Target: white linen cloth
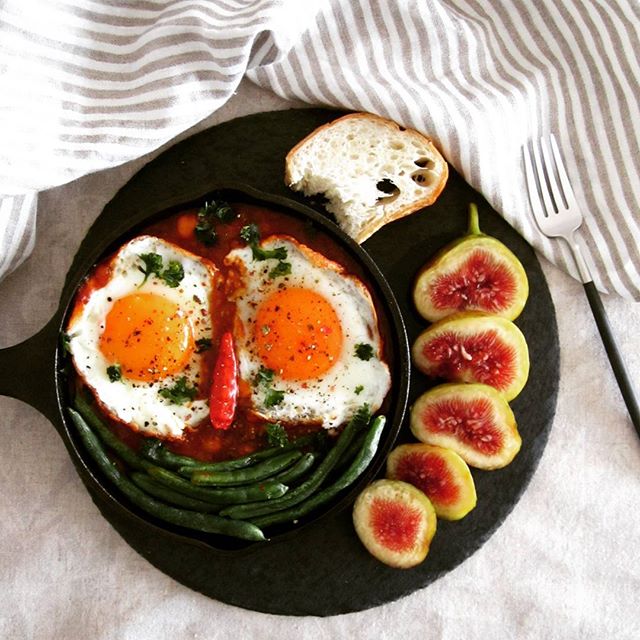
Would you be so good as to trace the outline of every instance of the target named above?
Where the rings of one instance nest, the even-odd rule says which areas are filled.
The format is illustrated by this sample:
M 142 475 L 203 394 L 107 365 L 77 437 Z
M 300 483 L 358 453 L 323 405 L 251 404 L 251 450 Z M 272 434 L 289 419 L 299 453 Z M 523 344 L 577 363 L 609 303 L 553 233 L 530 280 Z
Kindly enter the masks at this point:
M 15 640 L 151 640 L 168 638 L 182 640 L 516 640 L 639 640 L 638 602 L 640 598 L 640 442 L 631 426 L 580 284 L 543 259 L 543 266 L 556 307 L 562 358 L 557 412 L 543 456 L 527 490 L 501 527 L 473 556 L 443 578 L 393 603 L 365 611 L 326 618 L 273 616 L 236 608 L 191 591 L 155 569 L 127 545 L 100 514 L 80 480 L 61 441 L 45 417 L 18 401 L 0 396 L 0 638 Z M 0 284 L 0 349 L 32 336 L 55 311 L 66 273 L 85 232 L 110 198 L 151 156 L 41 193 L 41 223 L 33 257 Z M 614 296 L 602 297 L 633 380 L 640 380 L 640 352 L 637 339 L 640 306 Z M 245 81 L 227 105 L 191 132 L 246 113 L 299 106 Z
M 352 0 L 197 0 L 121 2 L 114 0 L 5 0 L 0 7 L 0 195 L 0 277 L 17 267 L 34 249 L 38 192 L 149 153 L 210 114 L 227 101 L 244 76 L 279 95 L 309 103 L 376 112 L 431 135 L 451 163 L 514 227 L 555 263 L 575 273 L 567 247 L 539 235 L 530 216 L 522 169 L 521 146 L 532 136 L 554 131 L 568 160 L 568 170 L 586 217 L 582 235 L 598 288 L 640 299 L 640 173 L 639 40 L 640 6 L 633 0 L 540 0 L 532 4 L 511 0 Z

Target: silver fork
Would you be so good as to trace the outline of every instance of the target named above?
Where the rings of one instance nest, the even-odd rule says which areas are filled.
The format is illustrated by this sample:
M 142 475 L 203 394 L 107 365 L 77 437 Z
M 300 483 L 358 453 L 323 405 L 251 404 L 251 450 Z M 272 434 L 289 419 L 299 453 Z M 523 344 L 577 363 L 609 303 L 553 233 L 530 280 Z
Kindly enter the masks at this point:
M 576 231 L 582 223 L 583 217 L 575 198 L 555 137 L 551 134 L 548 138 L 541 138 L 538 143 L 532 140 L 528 145 L 523 146 L 524 164 L 530 203 L 536 222 L 542 233 L 550 237 L 561 237 L 567 242 L 571 250 L 602 340 L 632 422 L 640 437 L 640 411 L 630 378 L 616 343 L 601 299 L 595 286 L 589 269 L 576 238 Z

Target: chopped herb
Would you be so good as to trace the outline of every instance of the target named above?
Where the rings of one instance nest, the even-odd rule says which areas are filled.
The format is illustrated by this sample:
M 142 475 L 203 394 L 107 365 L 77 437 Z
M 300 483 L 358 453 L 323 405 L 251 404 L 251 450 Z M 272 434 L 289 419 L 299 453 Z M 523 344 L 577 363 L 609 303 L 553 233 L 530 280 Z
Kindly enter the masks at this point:
M 275 406 L 279 404 L 283 401 L 284 397 L 284 392 L 270 388 L 266 391 L 264 403 L 266 407 L 271 407 Z
M 260 234 L 259 227 L 255 223 L 251 223 L 242 227 L 240 231 L 240 238 L 242 239 L 250 245 L 255 245 L 259 242 L 260 238 Z
M 265 388 L 265 395 L 264 402 L 265 406 L 270 407 L 280 404 L 284 398 L 284 392 L 272 388 L 271 385 L 273 381 L 274 371 L 263 366 L 262 365 L 253 379 L 253 383 L 254 387 L 259 387 L 261 386 Z
M 268 275 L 269 279 L 274 279 L 278 277 L 287 275 L 291 273 L 291 263 L 280 261 L 276 266 L 272 268 Z
M 182 404 L 189 400 L 193 400 L 197 393 L 197 387 L 191 387 L 188 385 L 186 376 L 183 376 L 178 379 L 173 387 L 164 388 L 159 390 L 160 395 L 174 404 Z
M 70 345 L 71 339 L 77 335 L 78 333 L 70 334 L 63 332 L 60 337 L 60 342 L 62 350 L 66 354 L 72 354 L 71 346 Z
M 285 428 L 279 423 L 271 423 L 266 425 L 265 430 L 267 436 L 268 442 L 270 446 L 283 447 L 288 444 L 289 438 Z
M 267 335 L 270 333 L 271 329 L 268 325 L 263 325 L 261 328 L 261 330 L 262 334 L 266 336 Z
M 364 386 L 362 385 L 357 385 L 355 389 L 355 394 L 358 395 L 364 390 Z
M 258 226 L 254 223 L 243 226 L 240 232 L 241 239 L 245 240 L 251 248 L 253 259 L 257 261 L 262 261 L 270 259 L 274 259 L 279 261 L 277 265 L 269 272 L 269 278 L 272 279 L 291 273 L 291 263 L 284 262 L 288 256 L 286 247 L 277 247 L 273 249 L 266 250 L 259 246 L 260 237 L 260 232 Z
M 210 225 L 210 223 L 205 221 L 203 222 L 198 221 L 196 225 L 194 233 L 195 233 L 197 239 L 203 244 L 207 246 L 210 246 L 216 243 L 217 238 L 217 234 L 215 228 Z
M 216 201 L 206 202 L 198 212 L 197 217 L 197 223 L 195 229 L 195 235 L 199 241 L 208 246 L 213 245 L 217 239 L 217 233 L 215 227 L 218 222 L 227 223 L 233 220 L 236 216 L 231 206 L 225 201 L 220 200 Z
M 366 361 L 370 360 L 374 355 L 374 353 L 372 345 L 365 343 L 358 343 L 355 347 L 355 355 L 360 359 Z
M 206 203 L 204 209 L 210 217 L 212 216 L 224 223 L 230 222 L 237 216 L 227 201 L 219 200 L 221 201 L 213 201 L 210 203 Z
M 139 266 L 138 269 L 144 274 L 144 278 L 142 282 L 139 286 L 141 286 L 146 282 L 150 275 L 154 274 L 159 276 L 163 265 L 163 260 L 161 255 L 156 253 L 145 253 L 138 256 L 144 264 L 144 268 Z
M 357 422 L 361 428 L 366 427 L 369 423 L 371 416 L 370 408 L 368 403 L 364 403 L 356 412 L 351 419 L 352 422 Z
M 273 249 L 269 250 L 262 249 L 262 248 L 255 244 L 252 244 L 251 247 L 254 260 L 261 261 L 271 259 L 276 259 L 281 261 L 286 260 L 287 256 L 287 249 L 284 247 L 277 247 Z
M 210 349 L 212 345 L 212 340 L 208 338 L 202 338 L 195 341 L 196 348 L 196 353 L 201 353 Z
M 170 261 L 167 268 L 162 273 L 160 276 L 170 288 L 174 288 L 178 286 L 184 277 L 184 270 L 182 264 L 177 261 Z
M 139 266 L 138 268 L 145 276 L 142 282 L 139 286 L 142 286 L 146 282 L 150 275 L 155 275 L 164 281 L 169 287 L 173 288 L 177 287 L 184 277 L 184 270 L 180 262 L 176 261 L 169 261 L 167 268 L 163 270 L 163 259 L 161 255 L 156 253 L 146 253 L 138 256 L 144 263 L 144 268 Z
M 211 339 L 207 338 L 202 338 L 195 341 L 196 348 L 196 352 L 198 354 L 210 349 L 212 345 Z
M 118 364 L 107 367 L 107 374 L 111 382 L 120 381 L 122 377 L 121 370 L 121 366 Z
M 273 380 L 274 371 L 263 366 L 261 366 L 258 372 L 254 377 L 253 382 L 254 386 L 258 386 L 262 384 L 266 385 L 270 385 Z

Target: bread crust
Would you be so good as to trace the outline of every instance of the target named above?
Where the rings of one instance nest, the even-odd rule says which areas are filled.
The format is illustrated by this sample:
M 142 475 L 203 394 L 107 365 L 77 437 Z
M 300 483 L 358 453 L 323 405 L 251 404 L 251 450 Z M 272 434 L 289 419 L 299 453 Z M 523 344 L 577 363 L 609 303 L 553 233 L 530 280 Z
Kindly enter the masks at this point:
M 284 180 L 287 187 L 291 187 L 294 182 L 291 175 L 292 165 L 297 154 L 302 147 L 315 137 L 345 121 L 356 120 L 367 121 L 378 127 L 387 128 L 392 134 L 410 138 L 414 137 L 429 149 L 436 164 L 437 170 L 433 172 L 439 176 L 438 181 L 430 185 L 427 195 L 423 198 L 411 202 L 399 209 L 388 213 L 380 217 L 372 218 L 362 226 L 354 239 L 359 243 L 365 240 L 382 227 L 391 222 L 402 218 L 432 204 L 439 196 L 446 184 L 448 177 L 448 165 L 430 138 L 415 129 L 404 127 L 389 119 L 375 114 L 363 112 L 354 112 L 340 117 L 322 125 L 311 132 L 294 146 L 286 155 Z

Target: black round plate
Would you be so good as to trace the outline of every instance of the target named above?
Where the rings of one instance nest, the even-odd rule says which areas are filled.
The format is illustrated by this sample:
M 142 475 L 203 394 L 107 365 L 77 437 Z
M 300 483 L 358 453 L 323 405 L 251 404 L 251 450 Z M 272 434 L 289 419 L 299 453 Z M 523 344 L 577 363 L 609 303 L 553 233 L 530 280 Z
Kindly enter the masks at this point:
M 488 206 L 484 199 L 452 171 L 448 184 L 436 203 L 423 211 L 386 226 L 363 244 L 388 280 L 397 297 L 411 342 L 426 325 L 411 307 L 411 285 L 416 272 L 437 249 L 466 231 L 468 203 L 477 202 L 482 230 L 501 239 L 522 260 L 530 280 L 530 299 L 517 323 L 528 340 L 532 368 L 527 386 L 512 404 L 523 440 L 523 448 L 511 465 L 504 469 L 490 472 L 472 471 L 478 492 L 478 506 L 460 522 L 440 522 L 428 557 L 422 565 L 409 570 L 393 570 L 369 556 L 355 535 L 348 509 L 268 545 L 254 545 L 241 554 L 222 554 L 198 544 L 176 541 L 175 537 L 122 514 L 99 493 L 91 492 L 97 505 L 123 538 L 152 564 L 185 585 L 221 601 L 257 611 L 293 615 L 334 615 L 365 609 L 397 599 L 427 585 L 456 566 L 478 549 L 504 520 L 528 484 L 544 448 L 554 413 L 558 386 L 559 350 L 554 309 L 542 271 L 531 247 Z M 264 192 L 303 201 L 283 185 L 284 159 L 287 151 L 314 128 L 342 114 L 331 110 L 303 109 L 253 115 L 219 125 L 175 145 L 147 165 L 124 186 L 104 210 L 91 231 L 113 231 L 113 224 L 136 218 L 136 210 L 159 210 L 190 201 L 224 183 L 247 183 Z M 431 384 L 417 372 L 411 379 L 410 403 Z M 406 418 L 398 441 L 412 441 Z

